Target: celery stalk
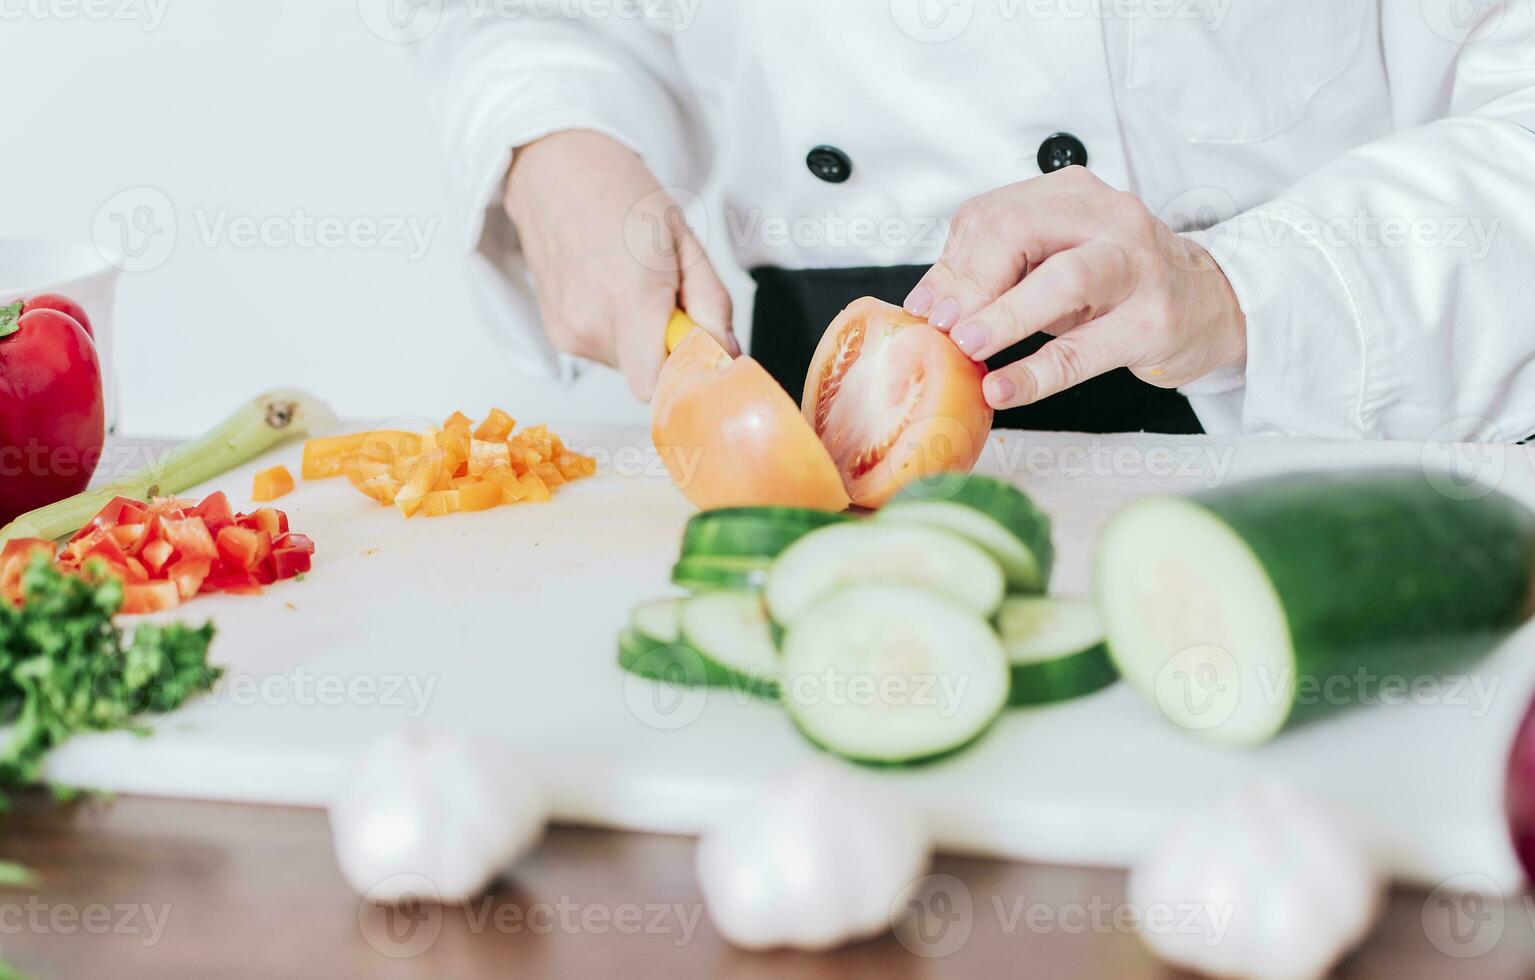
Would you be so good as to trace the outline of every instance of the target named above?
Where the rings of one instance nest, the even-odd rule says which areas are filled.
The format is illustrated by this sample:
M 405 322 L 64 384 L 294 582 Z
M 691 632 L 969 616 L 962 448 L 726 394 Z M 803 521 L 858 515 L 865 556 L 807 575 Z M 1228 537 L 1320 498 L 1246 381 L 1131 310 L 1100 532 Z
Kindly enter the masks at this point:
M 146 501 L 154 497 L 174 495 L 209 480 L 251 460 L 283 442 L 320 433 L 336 427 L 336 418 L 324 403 L 297 389 L 270 392 L 248 402 L 203 436 L 172 451 L 163 460 L 129 476 L 22 515 L 0 530 L 0 543 L 17 538 L 56 539 L 71 535 L 85 525 L 112 497 L 123 496 Z

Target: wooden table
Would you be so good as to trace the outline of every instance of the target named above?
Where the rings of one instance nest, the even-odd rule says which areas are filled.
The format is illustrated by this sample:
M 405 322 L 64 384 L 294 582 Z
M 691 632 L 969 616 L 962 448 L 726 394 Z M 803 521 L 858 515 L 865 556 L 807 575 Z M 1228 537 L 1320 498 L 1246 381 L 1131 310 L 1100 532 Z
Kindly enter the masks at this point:
M 890 936 L 825 955 L 744 953 L 725 944 L 707 921 L 693 874 L 693 841 L 561 827 L 489 897 L 468 907 L 392 911 L 362 904 L 343 882 L 334 863 L 325 815 L 317 811 L 128 798 L 61 805 L 38 792 L 19 795 L 0 821 L 0 859 L 24 862 L 40 875 L 36 887 L 0 891 L 0 950 L 11 964 L 36 977 L 328 977 L 444 978 L 727 977 L 734 980 L 863 977 L 891 980 L 952 977 L 1133 978 L 1175 976 L 1149 957 L 1134 934 L 1113 928 L 1114 910 L 1124 902 L 1122 873 L 941 857 L 933 871 L 956 879 L 943 885 L 949 898 L 968 895 L 973 914 L 934 917 L 928 945 L 913 941 L 921 956 Z M 1535 938 L 1528 906 L 1442 905 L 1421 892 L 1397 891 L 1369 944 L 1342 966 L 1343 977 L 1527 978 L 1535 966 Z

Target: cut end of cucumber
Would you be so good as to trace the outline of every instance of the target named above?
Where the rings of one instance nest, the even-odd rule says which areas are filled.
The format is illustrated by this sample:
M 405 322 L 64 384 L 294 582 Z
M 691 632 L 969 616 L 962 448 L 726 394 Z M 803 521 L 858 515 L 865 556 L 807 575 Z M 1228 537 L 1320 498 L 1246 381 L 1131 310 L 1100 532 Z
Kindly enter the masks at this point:
M 1006 584 L 999 565 L 987 551 L 962 537 L 929 525 L 877 521 L 829 526 L 809 534 L 787 549 L 771 567 L 765 593 L 771 614 L 776 621 L 789 625 L 827 596 L 847 586 L 866 584 L 910 585 L 925 588 L 984 618 L 993 614 L 1003 599 Z
M 1002 567 L 1010 594 L 1042 593 L 1047 590 L 1054 558 L 1050 520 L 1022 490 L 1002 480 L 967 474 L 948 474 L 910 485 L 878 514 L 879 520 L 917 523 L 942 528 L 971 541 L 989 552 Z
M 1122 508 L 1103 531 L 1094 560 L 1095 589 L 1113 662 L 1127 682 L 1174 724 L 1219 743 L 1250 747 L 1270 740 L 1286 725 L 1294 701 L 1295 659 L 1285 611 L 1266 572 L 1247 544 L 1216 515 L 1188 499 L 1163 497 L 1146 499 Z
M 983 735 L 1007 703 L 1009 672 L 999 638 L 984 619 L 957 603 L 917 586 L 865 585 L 842 589 L 816 604 L 786 633 L 783 655 L 785 705 L 801 731 L 813 742 L 851 761 L 887 765 L 927 762 L 954 753 Z

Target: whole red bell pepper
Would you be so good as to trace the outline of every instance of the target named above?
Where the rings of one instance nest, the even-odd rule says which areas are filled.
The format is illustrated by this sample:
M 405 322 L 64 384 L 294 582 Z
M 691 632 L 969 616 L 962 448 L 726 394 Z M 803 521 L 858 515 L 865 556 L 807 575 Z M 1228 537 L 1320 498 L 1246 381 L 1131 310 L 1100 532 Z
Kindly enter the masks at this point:
M 45 307 L 29 308 L 19 301 L 0 308 L 0 526 L 29 511 L 83 491 L 101 459 L 104 436 L 104 404 L 101 367 L 93 340 L 79 322 L 65 312 Z

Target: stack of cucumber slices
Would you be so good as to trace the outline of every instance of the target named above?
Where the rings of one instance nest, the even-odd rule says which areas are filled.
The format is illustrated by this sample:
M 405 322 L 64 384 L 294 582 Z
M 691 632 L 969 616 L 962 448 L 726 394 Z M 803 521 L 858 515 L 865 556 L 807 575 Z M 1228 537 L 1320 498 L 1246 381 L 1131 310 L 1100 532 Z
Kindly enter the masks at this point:
M 688 523 L 672 578 L 693 594 L 640 606 L 619 641 L 619 662 L 625 670 L 656 681 L 687 686 L 726 687 L 783 705 L 800 731 L 823 749 L 868 764 L 914 764 L 948 755 L 980 738 L 1007 707 L 1047 705 L 1096 691 L 1116 681 L 1094 605 L 1084 600 L 1045 597 L 1053 559 L 1049 518 L 1013 485 L 986 477 L 950 475 L 913 485 L 872 518 L 785 508 L 741 508 L 700 513 Z

